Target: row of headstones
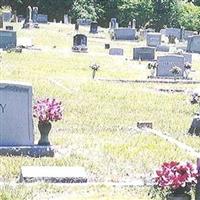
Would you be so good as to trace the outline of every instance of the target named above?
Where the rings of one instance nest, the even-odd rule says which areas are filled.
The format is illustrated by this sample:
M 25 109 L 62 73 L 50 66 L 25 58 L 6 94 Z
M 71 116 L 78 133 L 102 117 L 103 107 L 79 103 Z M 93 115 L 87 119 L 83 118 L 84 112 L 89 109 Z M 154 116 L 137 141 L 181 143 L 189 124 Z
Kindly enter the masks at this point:
M 173 66 L 178 66 L 181 70 L 181 74 L 180 72 L 179 76 L 183 76 L 185 63 L 189 63 L 192 64 L 192 54 L 187 53 L 183 53 L 180 55 L 175 55 L 159 56 L 157 59 L 158 67 L 156 72 L 156 76 L 164 77 L 173 76 L 171 71 L 170 71 Z M 151 61 L 155 60 L 155 50 L 157 50 L 153 47 L 138 47 L 133 49 L 133 60 L 140 60 Z M 82 52 L 87 52 L 87 39 L 86 35 L 78 34 L 74 36 L 73 46 L 72 49 L 73 51 Z M 119 48 L 110 48 L 109 51 L 109 55 L 123 55 L 124 53 L 123 49 Z

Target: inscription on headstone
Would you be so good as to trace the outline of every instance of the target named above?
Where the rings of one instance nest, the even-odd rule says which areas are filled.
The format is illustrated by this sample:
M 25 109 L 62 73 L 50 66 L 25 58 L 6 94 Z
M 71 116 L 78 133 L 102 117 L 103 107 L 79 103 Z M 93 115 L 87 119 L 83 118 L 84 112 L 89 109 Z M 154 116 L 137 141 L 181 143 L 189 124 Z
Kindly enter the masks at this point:
M 28 85 L 17 84 L 11 83 L 0 83 L 0 146 L 8 146 L 13 145 L 11 146 L 28 145 L 33 145 L 33 139 L 34 141 L 33 135 L 32 112 L 32 87 Z

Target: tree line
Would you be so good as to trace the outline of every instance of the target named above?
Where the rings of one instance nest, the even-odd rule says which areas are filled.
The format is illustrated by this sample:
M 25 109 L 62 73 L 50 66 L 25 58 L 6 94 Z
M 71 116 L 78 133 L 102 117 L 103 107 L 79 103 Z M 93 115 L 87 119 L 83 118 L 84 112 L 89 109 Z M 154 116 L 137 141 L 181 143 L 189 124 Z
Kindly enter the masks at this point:
M 9 6 L 13 11 L 17 11 L 17 15 L 25 15 L 26 9 L 29 5 L 34 6 L 39 8 L 39 13 L 47 14 L 51 22 L 53 19 L 62 20 L 65 13 L 72 17 L 72 22 L 79 18 L 88 18 L 98 22 L 99 25 L 103 27 L 108 27 L 109 22 L 111 18 L 117 18 L 120 26 L 127 26 L 130 20 L 136 19 L 136 27 L 139 28 L 143 27 L 148 28 L 153 28 L 157 30 L 166 27 L 185 27 L 186 29 L 200 31 L 200 0 L 55 0 L 0 0 L 0 7 Z

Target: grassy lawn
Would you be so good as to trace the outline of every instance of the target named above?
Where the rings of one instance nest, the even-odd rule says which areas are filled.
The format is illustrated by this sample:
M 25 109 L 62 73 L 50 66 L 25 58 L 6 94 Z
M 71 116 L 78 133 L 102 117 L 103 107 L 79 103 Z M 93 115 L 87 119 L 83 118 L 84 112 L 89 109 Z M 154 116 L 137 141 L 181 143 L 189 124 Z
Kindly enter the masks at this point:
M 159 92 L 158 89 L 181 89 L 189 91 L 200 87 L 198 84 L 194 85 L 141 83 L 126 83 L 101 81 L 99 78 L 132 80 L 137 79 L 145 79 L 149 74 L 146 61 L 141 64 L 132 60 L 132 48 L 139 45 L 144 46 L 145 42 L 136 42 L 110 41 L 106 28 L 97 35 L 88 34 L 89 28 L 81 28 L 81 33 L 87 33 L 89 53 L 85 54 L 72 53 L 71 49 L 74 26 L 58 24 L 42 25 L 40 29 L 22 30 L 19 25 L 14 24 L 18 37 L 31 38 L 34 45 L 42 50 L 24 50 L 22 54 L 3 52 L 0 64 L 0 80 L 7 80 L 27 82 L 31 83 L 33 87 L 33 101 L 45 97 L 54 97 L 61 100 L 64 106 L 64 119 L 60 122 L 54 124 L 50 136 L 51 143 L 59 150 L 54 158 L 44 158 L 38 159 L 22 157 L 0 157 L 0 176 L 2 180 L 9 181 L 18 178 L 21 166 L 28 165 L 84 166 L 89 176 L 89 181 L 98 181 L 128 182 L 139 175 L 153 173 L 156 167 L 165 161 L 178 160 L 190 160 L 194 162 L 197 160 L 175 146 L 170 144 L 155 136 L 138 132 L 135 128 L 137 121 L 152 121 L 154 128 L 168 133 L 175 138 L 195 148 L 200 151 L 200 138 L 186 135 L 191 122 L 193 113 L 198 110 L 197 106 L 190 106 L 188 93 L 171 93 Z M 4 187 L 1 191 L 2 199 L 39 199 L 36 193 L 39 191 L 46 199 L 67 199 L 103 199 L 147 199 L 147 188 L 120 188 L 104 186 L 78 187 L 61 188 L 48 185 L 39 185 L 41 186 L 23 187 L 16 188 Z M 108 56 L 108 51 L 104 49 L 104 43 L 110 43 L 112 47 L 122 47 L 125 51 L 125 57 Z M 191 75 L 197 81 L 200 74 L 200 56 L 195 55 L 193 67 L 196 72 Z M 101 66 L 96 80 L 92 80 L 92 72 L 88 66 L 95 63 Z M 34 122 L 35 142 L 37 143 L 39 136 L 36 119 Z

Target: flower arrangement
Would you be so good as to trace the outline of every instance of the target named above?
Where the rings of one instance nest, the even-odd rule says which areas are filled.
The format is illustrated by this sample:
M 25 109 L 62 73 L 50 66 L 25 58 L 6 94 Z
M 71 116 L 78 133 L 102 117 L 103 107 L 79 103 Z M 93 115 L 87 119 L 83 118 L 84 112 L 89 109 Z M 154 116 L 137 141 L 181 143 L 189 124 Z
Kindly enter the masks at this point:
M 176 75 L 177 77 L 181 72 L 182 71 L 180 67 L 174 66 L 169 70 L 173 75 L 175 80 L 176 79 Z
M 187 162 L 182 163 L 171 161 L 173 162 L 164 163 L 162 164 L 160 169 L 156 171 L 156 175 L 154 178 L 154 184 L 155 184 L 150 192 L 152 193 L 152 198 L 154 198 L 158 195 L 163 199 L 165 199 L 165 196 L 170 194 L 171 195 L 175 197 L 182 195 L 188 194 L 192 188 L 196 185 L 197 181 L 198 173 L 195 166 L 191 163 Z
M 34 106 L 33 107 L 34 113 L 34 117 L 39 119 L 39 123 L 47 123 L 51 121 L 51 122 L 55 121 L 55 122 L 62 119 L 62 110 L 61 105 L 62 103 L 54 99 L 50 99 L 49 98 L 42 100 L 38 100 Z
M 96 72 L 96 70 L 97 72 L 100 67 L 100 65 L 97 65 L 96 63 L 94 64 L 90 66 L 89 66 L 93 71 L 92 77 L 94 80 Z

